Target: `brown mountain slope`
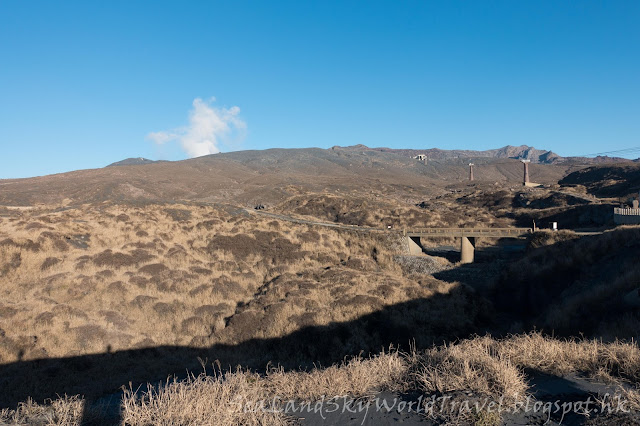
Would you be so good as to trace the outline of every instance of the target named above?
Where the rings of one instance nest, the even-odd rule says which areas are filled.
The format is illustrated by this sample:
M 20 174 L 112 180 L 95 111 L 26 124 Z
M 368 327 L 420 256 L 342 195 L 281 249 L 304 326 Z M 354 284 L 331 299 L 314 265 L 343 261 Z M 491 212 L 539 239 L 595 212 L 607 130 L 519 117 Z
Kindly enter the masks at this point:
M 366 150 L 329 150 L 311 148 L 307 149 L 273 149 L 262 151 L 243 151 L 207 156 L 188 160 L 83 170 L 35 178 L 0 180 L 0 205 L 21 206 L 40 204 L 76 203 L 110 201 L 168 201 L 183 200 L 209 202 L 223 202 L 245 205 L 257 203 L 276 203 L 301 192 L 332 191 L 354 191 L 396 196 L 404 193 L 436 194 L 448 185 L 466 181 L 468 177 L 468 160 L 458 159 L 435 161 L 425 164 L 395 153 Z M 475 173 L 477 180 L 517 183 L 522 179 L 522 165 L 516 159 L 477 159 Z M 532 179 L 541 183 L 555 183 L 575 168 L 565 165 L 534 165 L 530 166 Z
M 585 186 L 588 192 L 600 197 L 618 197 L 637 196 L 640 186 L 640 164 L 634 163 L 622 163 L 618 164 L 594 166 L 573 172 L 559 182 L 564 185 L 581 185 Z
M 459 149 L 445 150 L 436 148 L 420 149 L 395 149 L 383 147 L 373 148 L 366 147 L 365 145 L 354 145 L 356 146 L 340 147 L 336 146 L 331 149 L 337 150 L 353 150 L 357 151 L 368 150 L 398 154 L 403 156 L 410 157 L 416 156 L 422 154 L 427 156 L 429 160 L 438 160 L 463 159 L 475 160 L 479 158 L 504 159 L 525 159 L 529 160 L 533 163 L 546 164 L 559 164 L 590 165 L 604 163 L 627 162 L 631 162 L 631 160 L 618 157 L 599 156 L 595 157 L 563 157 L 551 151 L 538 149 L 526 145 L 514 146 L 508 145 L 501 148 L 480 151 Z

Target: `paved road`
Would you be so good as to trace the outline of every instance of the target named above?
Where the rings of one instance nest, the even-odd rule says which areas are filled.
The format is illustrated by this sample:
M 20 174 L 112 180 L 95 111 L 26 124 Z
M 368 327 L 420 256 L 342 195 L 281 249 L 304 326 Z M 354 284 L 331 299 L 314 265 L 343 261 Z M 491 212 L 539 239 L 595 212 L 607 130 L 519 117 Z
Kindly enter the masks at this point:
M 499 238 L 508 237 L 517 238 L 531 233 L 531 228 L 431 228 L 397 229 L 391 229 L 367 227 L 301 219 L 279 214 L 268 212 L 261 210 L 253 210 L 245 209 L 248 213 L 296 223 L 334 228 L 360 232 L 392 232 L 414 237 L 431 237 L 435 236 L 454 237 L 459 237 L 463 236 L 472 237 L 478 237 L 482 236 Z
M 519 228 L 513 227 L 511 228 L 438 228 L 410 229 L 406 230 L 406 235 L 413 237 L 432 237 L 436 236 L 457 237 L 480 237 L 503 238 L 518 238 L 526 236 L 532 233 L 532 228 Z
M 436 236 L 449 237 L 459 237 L 463 236 L 470 237 L 511 238 L 520 238 L 532 233 L 532 228 L 519 228 L 515 227 L 507 228 L 424 228 L 402 229 L 390 229 L 358 226 L 302 219 L 275 213 L 267 212 L 263 210 L 244 209 L 249 214 L 254 214 L 295 223 L 326 227 L 347 230 L 356 232 L 383 233 L 394 232 L 413 237 L 432 237 Z M 604 232 L 599 230 L 597 231 L 579 231 L 575 233 L 581 236 L 598 235 Z
M 601 200 L 594 196 L 590 194 L 581 194 L 573 192 L 562 190 L 557 190 L 559 191 L 554 191 L 554 192 L 573 197 L 593 204 L 600 204 Z
M 255 214 L 263 216 L 271 217 L 275 219 L 287 221 L 295 223 L 319 226 L 342 229 L 353 231 L 366 232 L 389 232 L 389 230 L 382 228 L 364 227 L 353 225 L 348 225 L 328 222 L 316 221 L 295 218 L 288 216 L 274 213 L 266 212 L 262 210 L 254 210 L 246 209 L 247 212 L 251 214 Z M 398 230 L 390 230 L 394 232 Z

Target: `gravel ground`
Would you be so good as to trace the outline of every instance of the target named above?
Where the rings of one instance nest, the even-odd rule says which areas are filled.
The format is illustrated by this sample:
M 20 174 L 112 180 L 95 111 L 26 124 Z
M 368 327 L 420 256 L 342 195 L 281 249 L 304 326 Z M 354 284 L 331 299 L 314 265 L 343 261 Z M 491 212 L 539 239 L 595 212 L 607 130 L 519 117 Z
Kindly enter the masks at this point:
M 402 256 L 395 256 L 394 259 L 402 268 L 406 274 L 426 275 L 430 275 L 447 270 L 452 269 L 453 265 L 444 258 L 434 257 L 426 255 L 418 256 L 400 255 Z

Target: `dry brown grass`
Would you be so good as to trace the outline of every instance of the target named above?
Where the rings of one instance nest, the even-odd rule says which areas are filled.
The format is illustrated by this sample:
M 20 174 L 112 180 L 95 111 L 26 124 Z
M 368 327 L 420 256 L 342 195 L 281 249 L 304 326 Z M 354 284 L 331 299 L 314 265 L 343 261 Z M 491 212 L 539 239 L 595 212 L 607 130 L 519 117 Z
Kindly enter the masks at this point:
M 0 411 L 0 424 L 6 425 L 57 426 L 80 426 L 84 411 L 84 400 L 77 396 L 69 397 L 65 396 L 41 405 L 36 403 L 32 399 L 20 404 L 15 410 L 4 409 Z
M 322 326 L 337 322 L 351 321 L 385 307 L 448 292 L 456 286 L 449 284 L 435 291 L 406 275 L 394 260 L 395 249 L 386 236 L 372 236 L 254 217 L 204 206 L 122 205 L 107 204 L 60 210 L 26 210 L 0 223 L 0 234 L 7 236 L 0 245 L 0 315 L 3 319 L 0 343 L 0 363 L 41 358 L 98 353 L 154 345 L 206 346 L 218 343 L 236 344 L 251 338 L 272 338 L 287 335 L 304 326 Z M 258 315 L 247 321 L 251 312 Z
M 160 387 L 149 386 L 146 391 L 140 393 L 133 389 L 125 390 L 122 405 L 122 425 L 208 425 L 213 426 L 222 425 L 275 426 L 293 424 L 285 415 L 274 410 L 270 412 L 273 407 L 269 404 L 270 394 L 260 377 L 255 374 L 239 370 L 235 372 L 211 376 L 204 374 L 189 377 L 184 380 L 169 380 Z M 264 401 L 264 409 L 247 408 L 247 403 L 258 403 Z
M 349 395 L 357 398 L 370 396 L 383 390 L 394 391 L 400 391 L 406 389 L 409 369 L 411 364 L 410 360 L 406 355 L 394 350 L 390 350 L 369 358 L 355 357 L 339 364 L 323 368 L 316 368 L 308 372 L 286 371 L 281 368 L 270 369 L 267 373 L 266 382 L 272 393 L 288 399 L 311 401 L 327 397 Z
M 309 372 L 296 371 L 287 373 L 281 368 L 270 369 L 265 376 L 242 370 L 225 373 L 192 375 L 183 380 L 172 379 L 159 386 L 148 386 L 144 393 L 130 389 L 125 391 L 122 405 L 124 425 L 198 424 L 205 425 L 277 425 L 294 424 L 282 411 L 282 405 L 290 400 L 303 401 L 315 401 L 324 397 L 348 395 L 359 397 L 372 395 L 381 390 L 398 390 L 404 388 L 409 366 L 406 359 L 396 350 L 370 358 L 356 357 L 340 364 L 324 368 L 316 368 Z
M 191 424 L 214 425 L 284 425 L 293 423 L 282 410 L 287 401 L 310 402 L 348 395 L 354 397 L 370 397 L 381 391 L 400 392 L 418 389 L 426 394 L 446 394 L 466 398 L 488 397 L 508 404 L 522 400 L 530 393 L 525 370 L 531 369 L 552 375 L 578 373 L 597 379 L 607 378 L 614 383 L 632 385 L 620 388 L 621 394 L 633 409 L 640 409 L 640 394 L 637 388 L 640 350 L 636 344 L 599 342 L 590 340 L 557 340 L 534 332 L 495 340 L 487 335 L 440 346 L 421 352 L 401 353 L 391 349 L 369 358 L 355 357 L 325 368 L 317 367 L 310 371 L 286 371 L 281 368 L 271 368 L 263 375 L 240 369 L 223 373 L 191 375 L 181 380 L 170 378 L 163 384 L 147 387 L 144 391 L 127 388 L 122 401 L 122 425 L 158 425 Z M 83 401 L 78 397 L 64 397 L 41 406 L 29 401 L 14 411 L 5 410 L 0 413 L 0 421 L 12 424 L 30 424 L 45 418 L 50 422 L 40 424 L 75 425 L 80 417 Z M 480 409 L 460 416 L 439 414 L 436 420 L 461 424 L 501 424 L 500 413 Z
M 484 205 L 479 206 L 461 203 L 457 199 L 460 195 L 452 194 L 427 201 L 416 199 L 414 203 L 400 202 L 389 197 L 380 198 L 349 194 L 341 195 L 328 194 L 306 195 L 291 197 L 274 208 L 280 212 L 350 225 L 385 228 L 389 225 L 397 229 L 422 227 L 462 227 L 485 226 L 510 226 L 513 222 L 506 217 L 505 211 L 496 211 Z
M 570 373 L 578 373 L 585 376 L 614 383 L 622 381 L 630 383 L 640 383 L 640 351 L 636 343 L 620 342 L 604 343 L 595 339 L 555 339 L 546 337 L 538 332 L 514 336 L 499 343 L 499 351 L 506 356 L 515 364 L 522 367 L 531 368 L 553 375 L 564 375 Z
M 485 307 L 476 294 L 464 285 L 440 281 L 402 268 L 394 259 L 399 247 L 388 235 L 374 236 L 284 222 L 204 206 L 122 205 L 105 204 L 58 211 L 43 209 L 26 210 L 0 221 L 0 363 L 91 354 L 163 345 L 206 348 L 217 344 L 233 346 L 256 339 L 277 339 L 294 335 L 305 328 L 322 327 L 326 329 L 347 324 L 352 335 L 331 348 L 333 362 L 348 353 L 381 348 L 378 342 L 414 338 L 421 341 L 420 346 L 468 334 Z M 277 394 L 305 400 L 327 394 L 370 395 L 381 390 L 421 389 L 426 392 L 470 391 L 491 396 L 513 398 L 527 391 L 522 368 L 534 368 L 554 374 L 577 372 L 594 377 L 638 383 L 638 350 L 634 345 L 552 340 L 536 335 L 515 336 L 502 342 L 483 337 L 437 348 L 410 357 L 394 352 L 371 358 L 355 358 L 336 365 L 303 372 L 276 368 L 261 376 L 242 371 L 214 377 L 195 376 L 152 389 L 144 396 L 128 394 L 132 424 L 152 424 L 165 415 L 179 422 L 198 422 L 204 416 L 232 415 L 229 421 L 245 422 L 237 413 L 219 413 L 204 404 L 206 394 L 214 394 L 222 401 L 234 392 L 246 392 L 247 398 Z M 633 287 L 637 274 L 635 268 L 615 279 L 612 291 L 601 284 L 595 293 L 565 300 L 569 312 L 579 312 L 581 302 L 603 300 L 612 292 Z M 444 211 L 427 212 L 416 207 L 395 211 L 400 216 L 423 223 L 442 224 L 445 217 L 453 225 L 474 224 L 468 217 L 446 216 Z M 579 241 L 579 249 L 605 252 L 629 241 L 618 235 L 608 235 L 602 248 Z M 546 261 L 551 257 L 563 262 L 552 245 L 537 267 L 537 274 L 553 273 L 559 266 Z M 30 402 L 19 412 L 2 412 L 5 417 L 39 412 L 40 407 Z M 43 408 L 47 412 L 55 412 L 55 404 L 67 404 L 70 413 L 76 401 L 60 399 Z M 262 423 L 287 421 L 278 416 L 251 419 Z M 178 411 L 181 397 L 195 417 Z M 240 389 L 242 375 L 250 388 Z M 364 224 L 383 220 L 373 215 Z M 316 334 L 300 335 L 300 339 L 313 339 Z M 526 275 L 515 267 L 516 278 Z M 593 253 L 582 262 L 594 262 Z M 384 311 L 383 322 L 374 316 Z
M 625 300 L 625 296 L 640 287 L 640 265 L 637 261 L 637 255 L 640 248 L 640 227 L 620 227 L 604 234 L 573 239 L 570 234 L 559 234 L 560 241 L 531 250 L 526 256 L 510 265 L 495 286 L 493 294 L 499 308 L 512 313 L 530 329 L 535 327 L 566 337 L 584 335 L 588 337 L 599 337 L 612 342 L 617 338 L 628 339 L 638 339 L 640 327 L 640 317 L 636 308 Z M 557 238 L 552 234 L 551 241 Z
M 531 236 L 529 240 L 528 247 L 529 249 L 533 249 L 554 244 L 558 242 L 563 241 L 573 240 L 579 238 L 579 237 L 575 232 L 567 230 L 551 231 L 547 230 L 543 230 L 537 232 Z
M 640 386 L 636 384 L 633 388 L 621 387 L 621 394 L 624 399 L 628 401 L 630 409 L 636 412 L 640 411 Z
M 411 372 L 418 386 L 428 394 L 443 394 L 452 393 L 454 398 L 462 396 L 466 398 L 481 395 L 510 404 L 523 401 L 529 394 L 529 384 L 526 371 L 539 372 L 554 376 L 574 374 L 599 382 L 603 381 L 617 386 L 617 391 L 632 410 L 640 409 L 640 395 L 638 387 L 640 380 L 640 349 L 637 344 L 620 342 L 604 343 L 597 340 L 580 339 L 566 340 L 546 337 L 539 333 L 534 332 L 497 340 L 487 336 L 464 340 L 458 343 L 433 348 L 418 356 Z M 451 416 L 440 420 L 466 424 L 477 424 L 481 420 L 501 424 L 500 413 L 480 411 L 459 417 Z
M 483 395 L 489 396 L 497 400 L 502 398 L 509 403 L 525 398 L 528 387 L 524 375 L 516 363 L 512 361 L 508 355 L 501 352 L 497 346 L 497 342 L 489 337 L 479 337 L 474 339 L 465 340 L 456 344 L 446 345 L 429 350 L 422 356 L 419 370 L 416 374 L 418 383 L 423 390 L 428 393 L 446 393 L 454 391 L 469 391 Z

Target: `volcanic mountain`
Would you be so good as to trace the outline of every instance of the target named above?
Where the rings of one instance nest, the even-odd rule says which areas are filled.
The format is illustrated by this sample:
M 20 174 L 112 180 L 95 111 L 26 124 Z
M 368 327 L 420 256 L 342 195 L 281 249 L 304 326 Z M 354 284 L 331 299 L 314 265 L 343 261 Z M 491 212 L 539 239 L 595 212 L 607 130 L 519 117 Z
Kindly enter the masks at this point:
M 304 191 L 354 191 L 401 197 L 419 194 L 436 194 L 450 185 L 468 180 L 468 164 L 471 159 L 475 164 L 475 180 L 488 182 L 519 183 L 522 178 L 522 164 L 516 159 L 524 155 L 551 158 L 552 154 L 548 151 L 513 149 L 506 148 L 472 155 L 475 151 L 408 150 L 372 149 L 361 145 L 343 148 L 270 149 L 262 151 L 241 151 L 210 155 L 187 160 L 154 162 L 146 159 L 129 159 L 113 164 L 119 166 L 76 171 L 40 177 L 0 180 L 0 204 L 19 206 L 41 204 L 101 202 L 106 200 L 121 201 L 179 201 L 222 202 L 246 205 L 277 202 Z M 554 162 L 550 164 L 536 164 L 531 164 L 531 179 L 540 183 L 555 183 L 570 172 L 580 167 L 573 162 Z M 410 154 L 426 152 L 429 159 L 425 162 L 414 159 Z M 431 157 L 436 151 L 443 155 Z M 359 182 L 356 190 L 353 182 Z
M 551 151 L 538 149 L 526 145 L 516 146 L 507 146 L 500 148 L 481 151 L 471 150 L 445 150 L 436 148 L 422 149 L 395 149 L 380 147 L 382 148 L 369 148 L 364 145 L 357 145 L 348 147 L 334 147 L 331 149 L 344 150 L 353 150 L 357 151 L 370 150 L 382 152 L 395 153 L 401 155 L 413 157 L 420 155 L 426 155 L 429 160 L 473 159 L 482 158 L 505 159 L 528 160 L 532 163 L 547 164 L 594 164 L 620 162 L 628 162 L 629 160 L 623 158 L 602 156 L 592 157 L 563 157 Z

